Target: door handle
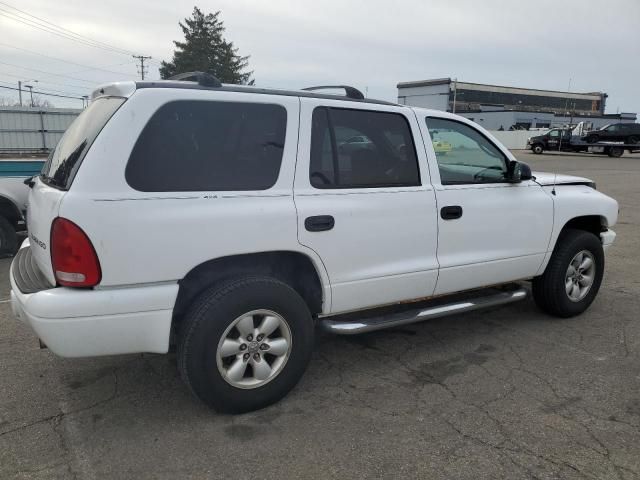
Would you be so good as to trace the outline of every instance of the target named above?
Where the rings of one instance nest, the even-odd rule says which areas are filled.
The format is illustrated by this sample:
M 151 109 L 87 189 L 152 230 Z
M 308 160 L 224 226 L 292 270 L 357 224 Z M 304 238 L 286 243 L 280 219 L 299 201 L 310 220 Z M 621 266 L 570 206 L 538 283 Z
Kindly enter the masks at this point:
M 334 217 L 330 215 L 321 215 L 317 216 L 313 216 L 305 218 L 305 227 L 307 231 L 313 232 L 326 231 L 330 230 L 334 227 L 335 223 Z
M 463 214 L 463 210 L 461 206 L 446 206 L 441 209 L 441 218 L 445 220 L 451 220 L 460 218 Z

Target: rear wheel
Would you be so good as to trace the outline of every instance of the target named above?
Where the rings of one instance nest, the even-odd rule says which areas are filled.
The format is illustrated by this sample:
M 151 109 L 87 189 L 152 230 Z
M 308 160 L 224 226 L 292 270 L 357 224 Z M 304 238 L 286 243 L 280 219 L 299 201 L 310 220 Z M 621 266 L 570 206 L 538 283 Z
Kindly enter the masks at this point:
M 608 155 L 611 157 L 620 157 L 623 155 L 624 151 L 625 150 L 621 147 L 610 147 L 608 151 Z
M 634 135 L 629 137 L 628 136 L 627 143 L 632 144 L 636 144 L 640 142 L 640 137 Z
M 543 146 L 540 144 L 535 144 L 532 149 L 533 153 L 538 154 L 542 154 L 544 150 Z
M 586 139 L 587 143 L 597 143 L 599 140 L 599 136 L 597 135 L 589 135 Z
M 567 229 L 563 231 L 558 240 L 555 249 L 543 275 L 535 278 L 532 285 L 533 297 L 539 307 L 549 314 L 560 317 L 569 317 L 577 315 L 586 310 L 596 297 L 601 284 L 604 268 L 604 253 L 599 239 L 592 233 L 580 230 Z
M 15 230 L 11 222 L 10 222 L 4 217 L 0 215 L 0 256 L 12 255 L 16 253 L 17 245 L 17 238 Z
M 285 396 L 296 384 L 304 372 L 310 359 L 313 345 L 314 327 L 310 312 L 303 299 L 292 288 L 278 280 L 267 277 L 245 277 L 230 280 L 209 289 L 198 297 L 183 320 L 177 351 L 178 367 L 184 380 L 199 399 L 220 412 L 239 413 L 255 410 L 270 405 Z

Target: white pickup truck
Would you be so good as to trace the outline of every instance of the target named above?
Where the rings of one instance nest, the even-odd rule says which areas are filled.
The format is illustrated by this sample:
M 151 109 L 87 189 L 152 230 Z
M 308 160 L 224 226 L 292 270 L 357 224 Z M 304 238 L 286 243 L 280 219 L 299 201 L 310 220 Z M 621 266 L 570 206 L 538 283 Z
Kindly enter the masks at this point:
M 358 90 L 345 86 L 346 95 L 326 95 L 313 90 L 285 91 L 226 85 L 208 74 L 194 73 L 174 80 L 104 84 L 94 92 L 91 104 L 67 131 L 29 192 L 28 237 L 10 268 L 14 315 L 30 324 L 43 342 L 57 355 L 72 357 L 167 351 L 175 344 L 180 374 L 196 396 L 219 411 L 242 412 L 263 407 L 283 397 L 296 384 L 310 360 L 316 326 L 337 334 L 356 334 L 515 301 L 526 297 L 530 282 L 535 302 L 548 314 L 564 317 L 580 314 L 594 301 L 604 274 L 604 250 L 614 242 L 618 205 L 588 179 L 532 172 L 484 129 L 467 119 L 452 114 L 365 99 Z

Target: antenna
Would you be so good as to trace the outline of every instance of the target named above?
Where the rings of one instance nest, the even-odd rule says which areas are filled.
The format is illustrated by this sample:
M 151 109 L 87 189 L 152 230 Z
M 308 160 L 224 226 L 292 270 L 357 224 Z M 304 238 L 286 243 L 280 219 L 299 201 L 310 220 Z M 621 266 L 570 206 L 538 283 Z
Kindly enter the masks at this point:
M 555 190 L 557 178 L 557 173 L 554 173 L 554 177 L 551 194 L 555 196 L 556 194 L 556 190 Z

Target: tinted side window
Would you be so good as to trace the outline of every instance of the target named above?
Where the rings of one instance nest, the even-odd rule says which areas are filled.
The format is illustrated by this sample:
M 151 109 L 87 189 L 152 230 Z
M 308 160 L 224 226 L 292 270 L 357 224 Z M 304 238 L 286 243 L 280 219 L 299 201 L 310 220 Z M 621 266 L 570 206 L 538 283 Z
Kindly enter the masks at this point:
M 279 172 L 284 148 L 286 124 L 286 109 L 280 105 L 210 101 L 174 101 L 164 105 L 153 115 L 137 140 L 126 168 L 126 179 L 130 186 L 138 190 L 150 192 L 171 191 L 206 191 L 265 190 L 275 185 Z
M 432 117 L 427 117 L 426 121 L 438 162 L 441 180 L 441 184 L 495 183 L 505 181 L 507 170 L 507 160 L 500 150 L 477 130 L 463 123 L 457 121 Z
M 415 147 L 408 122 L 402 115 L 394 113 L 319 107 L 313 111 L 310 168 L 310 182 L 316 188 L 366 188 L 396 186 L 420 186 L 419 170 Z

